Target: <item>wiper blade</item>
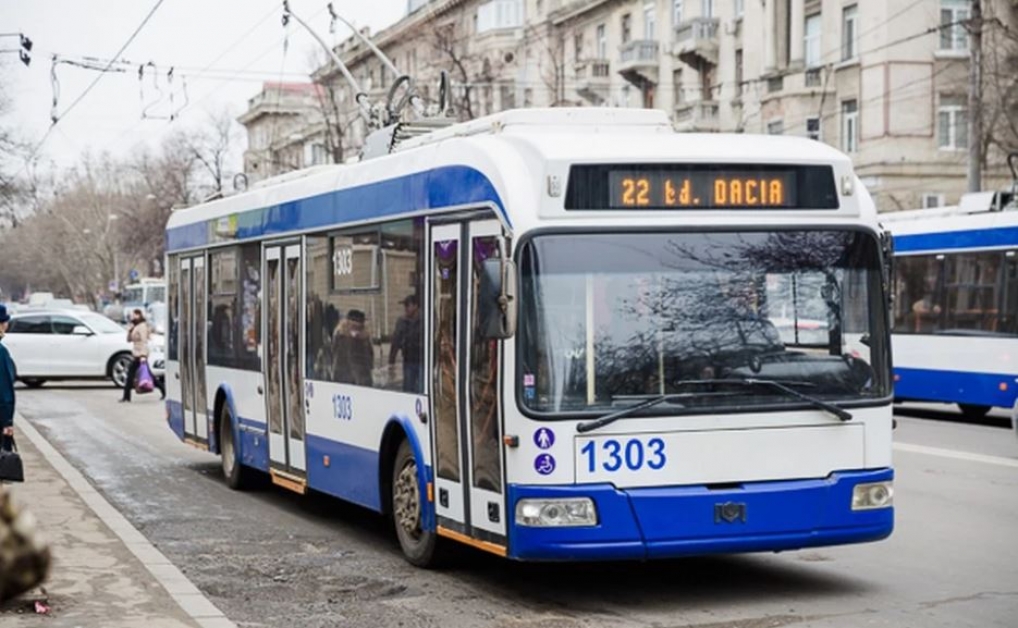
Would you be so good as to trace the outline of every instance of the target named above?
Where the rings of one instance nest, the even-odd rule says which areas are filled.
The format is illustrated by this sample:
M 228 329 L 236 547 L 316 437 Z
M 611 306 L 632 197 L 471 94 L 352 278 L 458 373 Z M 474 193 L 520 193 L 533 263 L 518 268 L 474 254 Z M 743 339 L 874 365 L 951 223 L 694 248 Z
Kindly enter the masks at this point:
M 677 394 L 672 394 L 658 395 L 642 402 L 608 414 L 593 420 L 578 424 L 576 430 L 580 433 L 588 432 L 605 426 L 617 420 L 654 406 L 697 396 L 696 394 L 686 393 L 681 393 Z
M 854 417 L 845 410 L 815 397 L 798 392 L 791 386 L 810 387 L 816 386 L 809 382 L 756 379 L 702 379 L 698 380 L 682 380 L 674 383 L 673 386 L 682 387 L 722 385 L 731 385 L 747 387 L 761 387 L 772 388 L 832 414 L 844 422 L 850 420 Z M 643 410 L 665 403 L 687 399 L 701 397 L 703 393 L 676 393 L 655 396 L 643 402 L 577 425 L 577 433 L 584 433 L 595 430 Z
M 854 416 L 844 409 L 815 397 L 799 392 L 792 387 L 815 387 L 815 385 L 809 382 L 745 378 L 747 379 L 733 378 L 731 379 L 718 379 L 684 380 L 674 383 L 673 386 L 718 385 L 732 385 L 748 387 L 769 388 L 782 392 L 789 396 L 806 402 L 835 416 L 843 421 L 850 421 Z

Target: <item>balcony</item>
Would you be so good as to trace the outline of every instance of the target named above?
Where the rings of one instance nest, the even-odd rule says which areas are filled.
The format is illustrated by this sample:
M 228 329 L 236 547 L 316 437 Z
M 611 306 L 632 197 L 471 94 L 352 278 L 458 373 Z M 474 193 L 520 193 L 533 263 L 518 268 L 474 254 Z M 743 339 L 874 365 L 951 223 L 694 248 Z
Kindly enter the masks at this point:
M 576 72 L 577 92 L 580 97 L 595 105 L 599 105 L 608 100 L 610 89 L 610 62 L 605 59 L 589 59 L 577 63 L 575 67 Z
M 675 127 L 678 132 L 718 132 L 720 128 L 719 104 L 715 101 L 698 101 L 696 102 L 686 102 L 678 103 L 675 108 Z
M 618 71 L 627 81 L 641 88 L 649 84 L 657 84 L 659 80 L 660 51 L 659 42 L 651 40 L 634 40 L 620 46 L 620 62 Z
M 719 18 L 701 18 L 700 17 L 684 21 L 676 27 L 673 54 L 686 64 L 698 69 L 704 62 L 716 66 L 718 62 L 719 38 Z

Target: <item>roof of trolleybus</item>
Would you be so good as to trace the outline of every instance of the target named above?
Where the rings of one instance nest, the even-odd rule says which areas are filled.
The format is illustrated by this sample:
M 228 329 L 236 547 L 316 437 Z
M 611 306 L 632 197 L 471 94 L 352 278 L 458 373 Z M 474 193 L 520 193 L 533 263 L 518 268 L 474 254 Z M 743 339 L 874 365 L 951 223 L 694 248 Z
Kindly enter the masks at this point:
M 582 217 L 584 225 L 613 224 L 623 215 L 635 225 L 673 226 L 703 224 L 779 224 L 793 218 L 821 225 L 863 221 L 875 224 L 876 214 L 867 192 L 853 173 L 849 157 L 827 145 L 803 138 L 740 134 L 676 134 L 664 112 L 626 109 L 558 109 L 509 111 L 443 129 L 405 142 L 389 155 L 350 164 L 316 168 L 275 183 L 270 180 L 246 192 L 173 213 L 167 226 L 167 249 L 172 252 L 216 243 L 311 230 L 335 224 L 365 222 L 391 216 L 452 208 L 490 207 L 517 233 L 552 224 L 573 225 Z M 564 201 L 572 167 L 584 165 L 680 164 L 830 166 L 837 202 L 830 208 L 756 209 L 750 212 L 685 209 L 671 210 L 636 208 L 577 207 L 567 211 Z

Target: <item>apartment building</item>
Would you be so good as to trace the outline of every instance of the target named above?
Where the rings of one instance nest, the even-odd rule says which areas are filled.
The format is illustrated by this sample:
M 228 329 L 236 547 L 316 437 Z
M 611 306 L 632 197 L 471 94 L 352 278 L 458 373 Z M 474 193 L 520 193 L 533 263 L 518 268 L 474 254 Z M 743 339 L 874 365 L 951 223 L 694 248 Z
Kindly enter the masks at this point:
M 248 100 L 248 108 L 237 120 L 247 129 L 248 145 L 243 156 L 245 172 L 251 182 L 313 165 L 333 162 L 323 138 L 326 132 L 323 110 L 323 91 L 322 86 L 310 83 L 265 82 L 260 93 Z
M 406 73 L 414 77 L 425 100 L 435 107 L 439 74 L 444 69 L 451 79 L 451 114 L 466 119 L 514 107 L 559 106 L 653 107 L 668 111 L 679 131 L 795 134 L 830 143 L 847 152 L 883 211 L 956 202 L 966 186 L 969 0 L 409 0 L 407 17 L 370 38 Z M 987 171 L 983 187 L 999 187 L 1005 181 L 998 145 L 1018 146 L 1018 106 L 1008 101 L 1005 92 L 1018 74 L 1018 0 L 983 0 L 986 119 Z M 334 127 L 341 130 L 342 147 L 330 146 L 326 153 L 355 155 L 367 131 L 353 104 L 353 94 L 331 62 L 313 76 L 336 100 Z M 374 102 L 383 102 L 394 78 L 357 38 L 349 38 L 336 50 Z

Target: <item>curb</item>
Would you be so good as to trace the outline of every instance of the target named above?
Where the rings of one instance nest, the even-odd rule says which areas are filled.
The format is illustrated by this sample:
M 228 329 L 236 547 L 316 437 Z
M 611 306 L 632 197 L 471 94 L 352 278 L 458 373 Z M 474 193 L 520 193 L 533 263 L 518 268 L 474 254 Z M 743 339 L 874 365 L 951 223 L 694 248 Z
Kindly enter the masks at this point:
M 74 468 L 65 457 L 54 448 L 30 422 L 18 413 L 15 429 L 25 434 L 46 459 L 65 480 L 91 511 L 113 532 L 186 614 L 193 619 L 203 628 L 237 628 L 236 624 L 230 620 L 174 565 L 153 545 Z

